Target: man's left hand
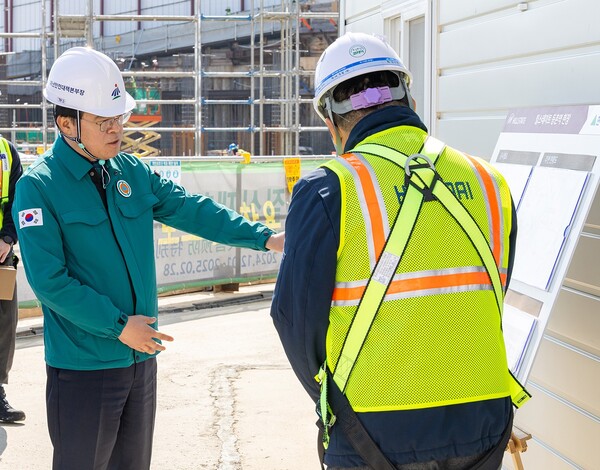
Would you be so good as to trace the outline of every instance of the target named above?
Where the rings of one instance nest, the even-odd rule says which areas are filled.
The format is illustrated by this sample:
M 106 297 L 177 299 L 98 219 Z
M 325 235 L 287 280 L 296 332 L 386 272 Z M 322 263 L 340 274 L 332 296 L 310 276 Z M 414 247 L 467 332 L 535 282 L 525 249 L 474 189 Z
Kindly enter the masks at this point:
M 5 242 L 1 239 L 0 240 L 0 263 L 4 263 L 8 254 L 10 253 L 12 246 L 12 245 Z
M 275 233 L 270 236 L 265 245 L 265 247 L 271 251 L 279 252 L 283 252 L 285 236 L 285 232 L 278 232 L 280 233 Z

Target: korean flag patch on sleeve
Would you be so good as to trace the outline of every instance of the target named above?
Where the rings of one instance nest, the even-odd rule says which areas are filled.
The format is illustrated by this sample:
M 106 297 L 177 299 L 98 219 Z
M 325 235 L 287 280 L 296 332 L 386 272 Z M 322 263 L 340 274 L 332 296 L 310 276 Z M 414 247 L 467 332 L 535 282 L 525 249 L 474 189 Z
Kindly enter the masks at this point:
M 20 228 L 35 226 L 43 226 L 43 217 L 41 208 L 34 208 L 32 209 L 27 209 L 19 212 L 19 222 Z

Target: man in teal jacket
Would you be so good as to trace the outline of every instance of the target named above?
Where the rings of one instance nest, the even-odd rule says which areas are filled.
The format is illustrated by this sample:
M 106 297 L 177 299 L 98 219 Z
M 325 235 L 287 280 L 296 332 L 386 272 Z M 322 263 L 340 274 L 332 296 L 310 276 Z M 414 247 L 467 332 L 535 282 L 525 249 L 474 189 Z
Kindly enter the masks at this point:
M 53 65 L 43 95 L 55 105 L 55 119 L 60 135 L 51 149 L 27 169 L 17 186 L 13 214 L 17 224 L 25 270 L 31 286 L 43 306 L 45 351 L 47 367 L 47 408 L 49 432 L 54 448 L 53 469 L 149 469 L 156 403 L 156 353 L 165 349 L 160 340 L 172 341 L 171 337 L 156 330 L 158 313 L 153 234 L 153 220 L 220 243 L 259 250 L 282 249 L 282 234 L 275 234 L 263 224 L 250 222 L 237 213 L 201 195 L 190 195 L 180 186 L 161 178 L 136 157 L 119 152 L 125 122 L 136 102 L 126 92 L 118 67 L 105 55 L 90 49 L 77 47 L 66 51 Z

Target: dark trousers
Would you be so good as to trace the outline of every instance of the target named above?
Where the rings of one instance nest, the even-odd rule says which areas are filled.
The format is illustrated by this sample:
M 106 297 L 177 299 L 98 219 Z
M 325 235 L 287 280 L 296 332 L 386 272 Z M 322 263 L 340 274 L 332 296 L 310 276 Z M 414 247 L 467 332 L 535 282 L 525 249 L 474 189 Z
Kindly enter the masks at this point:
M 501 470 L 505 450 L 511 434 L 514 415 L 512 411 L 509 420 L 498 443 L 491 449 L 481 454 L 477 455 L 462 457 L 455 457 L 442 461 L 433 461 L 417 463 L 412 463 L 396 465 L 397 470 Z M 326 470 L 370 470 L 369 466 L 351 467 L 341 467 L 329 466 Z
M 0 300 L 0 384 L 4 384 L 8 383 L 8 375 L 12 366 L 15 348 L 16 331 L 18 319 L 18 309 L 17 288 L 15 283 L 14 295 L 12 300 Z M 11 250 L 7 256 L 5 262 L 1 265 L 8 266 L 13 266 L 13 254 Z
M 399 470 L 463 470 L 472 468 L 482 456 L 482 455 L 469 457 L 460 457 L 449 459 L 445 461 L 435 461 L 420 463 L 398 465 L 395 467 Z M 371 467 L 362 466 L 360 467 L 327 467 L 327 470 L 372 470 Z M 502 465 L 500 463 L 497 470 L 501 470 Z
M 148 470 L 150 466 L 156 406 L 156 384 L 157 368 L 156 359 L 150 359 L 126 368 L 86 371 L 59 369 L 47 366 L 47 384 L 46 395 L 49 433 L 54 449 L 52 470 Z

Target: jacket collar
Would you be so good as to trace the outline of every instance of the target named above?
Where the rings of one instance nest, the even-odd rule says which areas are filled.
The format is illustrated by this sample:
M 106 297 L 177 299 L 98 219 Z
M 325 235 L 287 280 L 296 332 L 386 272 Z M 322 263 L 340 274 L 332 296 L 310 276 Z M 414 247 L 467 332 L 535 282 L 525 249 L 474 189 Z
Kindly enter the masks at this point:
M 80 180 L 89 172 L 93 165 L 90 161 L 78 153 L 67 143 L 62 135 L 55 140 L 53 145 L 52 152 L 55 157 L 76 179 Z M 111 168 L 111 164 L 109 160 L 105 164 L 108 170 Z
M 393 127 L 404 126 L 411 126 L 419 128 L 427 132 L 427 129 L 418 116 L 414 111 L 407 107 L 401 106 L 387 106 L 373 112 L 364 117 L 354 126 L 344 147 L 344 152 L 348 152 L 369 136 Z

